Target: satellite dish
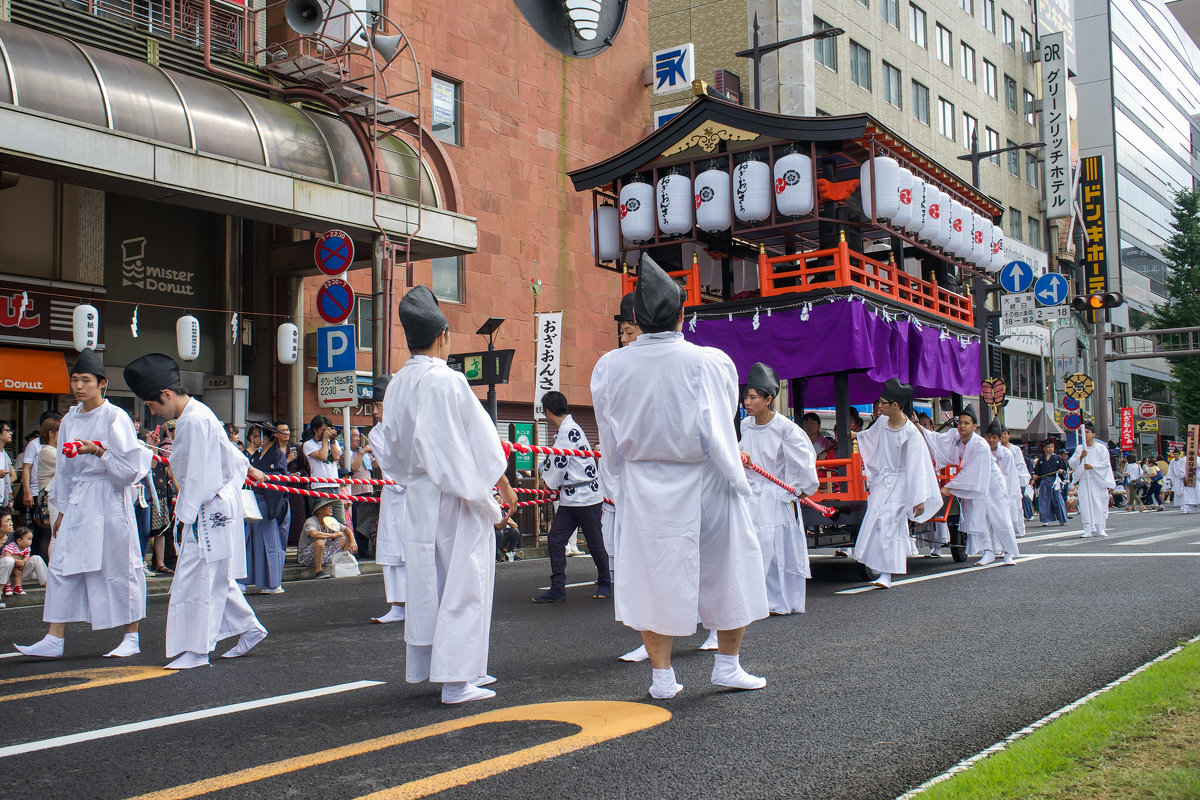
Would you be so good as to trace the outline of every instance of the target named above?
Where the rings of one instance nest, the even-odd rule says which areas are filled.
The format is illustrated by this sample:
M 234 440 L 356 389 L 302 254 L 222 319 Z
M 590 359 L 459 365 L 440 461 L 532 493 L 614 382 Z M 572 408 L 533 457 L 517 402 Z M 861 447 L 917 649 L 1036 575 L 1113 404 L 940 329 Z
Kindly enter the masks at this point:
M 288 0 L 285 9 L 285 18 L 289 28 L 302 35 L 310 35 L 316 33 L 320 28 L 325 18 L 326 8 L 319 0 Z

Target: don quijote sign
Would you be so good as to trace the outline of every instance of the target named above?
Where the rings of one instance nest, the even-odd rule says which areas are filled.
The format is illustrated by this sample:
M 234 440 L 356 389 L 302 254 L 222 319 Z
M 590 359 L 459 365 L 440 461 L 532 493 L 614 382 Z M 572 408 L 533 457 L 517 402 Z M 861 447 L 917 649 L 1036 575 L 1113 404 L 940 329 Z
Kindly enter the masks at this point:
M 193 282 L 196 272 L 157 265 L 150 263 L 146 255 L 149 241 L 144 235 L 121 241 L 121 258 L 122 286 L 132 286 L 151 292 L 182 296 L 193 296 L 195 292 Z
M 74 308 L 81 302 L 91 303 L 104 313 L 103 292 L 98 287 L 30 279 L 0 280 L 0 340 L 20 344 L 37 344 L 63 346 L 71 346 L 73 341 L 72 314 Z M 33 387 L 26 391 L 37 391 Z

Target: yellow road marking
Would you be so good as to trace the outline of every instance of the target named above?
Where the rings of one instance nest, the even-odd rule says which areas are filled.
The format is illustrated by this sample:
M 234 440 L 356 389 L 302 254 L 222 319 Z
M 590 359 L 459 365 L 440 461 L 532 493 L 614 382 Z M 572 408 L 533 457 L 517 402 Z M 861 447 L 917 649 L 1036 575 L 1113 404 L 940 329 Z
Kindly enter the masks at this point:
M 517 706 L 448 721 L 258 766 L 139 796 L 130 800 L 182 800 L 252 783 L 296 771 L 452 732 L 490 723 L 530 721 L 552 721 L 578 725 L 581 730 L 569 736 L 367 795 L 358 800 L 409 800 L 426 796 L 658 725 L 671 718 L 671 713 L 657 706 L 621 701 L 577 701 Z
M 13 694 L 0 694 L 0 703 L 49 695 L 149 679 L 171 675 L 175 671 L 153 666 L 133 666 L 89 669 L 51 673 L 0 680 L 0 690 L 9 685 L 60 680 L 82 680 L 82 683 Z

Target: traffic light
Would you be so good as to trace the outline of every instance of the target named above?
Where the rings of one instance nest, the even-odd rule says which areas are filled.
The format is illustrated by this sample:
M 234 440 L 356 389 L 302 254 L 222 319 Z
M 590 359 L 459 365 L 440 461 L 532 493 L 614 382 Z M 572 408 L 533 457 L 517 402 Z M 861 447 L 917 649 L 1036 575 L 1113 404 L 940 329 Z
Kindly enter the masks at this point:
M 1086 295 L 1078 295 L 1072 301 L 1072 309 L 1081 312 L 1090 312 L 1105 308 L 1113 308 L 1121 305 L 1124 301 L 1123 294 L 1116 292 L 1103 292 Z

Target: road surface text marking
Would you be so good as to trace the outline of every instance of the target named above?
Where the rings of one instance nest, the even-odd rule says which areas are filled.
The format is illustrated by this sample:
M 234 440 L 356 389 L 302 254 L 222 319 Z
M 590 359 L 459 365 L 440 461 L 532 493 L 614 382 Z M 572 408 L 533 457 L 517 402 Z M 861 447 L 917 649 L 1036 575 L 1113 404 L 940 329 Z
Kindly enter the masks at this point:
M 40 683 L 50 681 L 84 681 L 71 685 L 33 690 L 11 694 L 0 694 L 0 703 L 106 686 L 172 675 L 175 671 L 153 666 L 134 666 L 87 669 L 26 676 L 0 680 L 0 693 L 7 687 L 25 683 Z

